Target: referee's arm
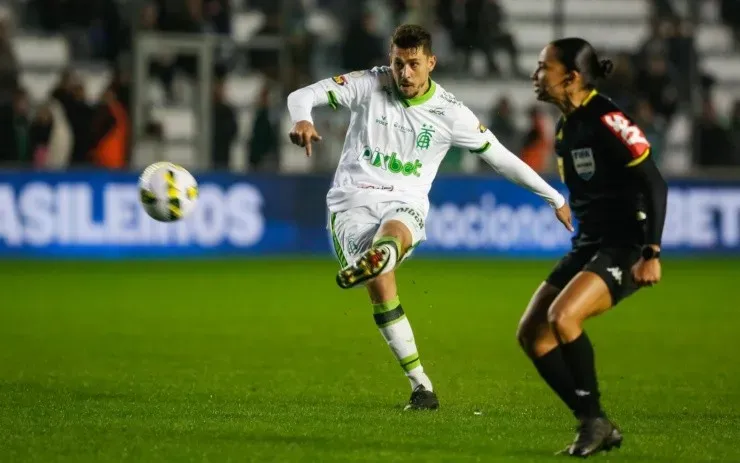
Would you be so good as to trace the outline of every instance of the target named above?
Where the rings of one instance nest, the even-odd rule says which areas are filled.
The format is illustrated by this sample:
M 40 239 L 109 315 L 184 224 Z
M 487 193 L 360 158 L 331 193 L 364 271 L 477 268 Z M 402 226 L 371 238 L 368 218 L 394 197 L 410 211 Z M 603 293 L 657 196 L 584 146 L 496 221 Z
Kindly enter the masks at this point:
M 650 154 L 650 148 L 647 148 L 642 155 L 627 163 L 626 167 L 630 177 L 638 191 L 642 194 L 645 200 L 646 228 L 645 244 L 660 248 L 663 229 L 665 221 L 667 205 L 667 184 Z
M 623 160 L 629 181 L 638 193 L 642 194 L 645 200 L 646 228 L 645 245 L 649 245 L 659 250 L 666 216 L 668 186 L 652 157 L 650 144 L 643 132 L 639 127 L 620 111 L 614 111 L 600 117 L 606 141 L 614 155 Z

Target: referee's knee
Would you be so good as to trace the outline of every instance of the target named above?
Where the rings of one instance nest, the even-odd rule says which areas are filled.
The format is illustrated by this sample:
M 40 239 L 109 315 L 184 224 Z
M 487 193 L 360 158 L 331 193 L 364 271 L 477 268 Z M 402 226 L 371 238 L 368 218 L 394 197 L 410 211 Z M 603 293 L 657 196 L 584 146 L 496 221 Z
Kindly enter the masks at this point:
M 519 323 L 516 333 L 516 339 L 523 351 L 530 356 L 535 352 L 539 334 L 542 330 L 542 326 L 539 326 L 536 321 L 526 317 L 524 317 Z
M 568 305 L 558 304 L 553 304 L 548 311 L 548 322 L 554 331 L 558 334 L 560 338 L 569 338 L 569 333 L 576 332 L 580 330 L 581 321 L 576 311 L 570 310 Z
M 529 346 L 531 346 L 534 336 L 529 335 L 528 328 L 523 319 L 519 324 L 517 328 L 516 334 L 516 338 L 519 344 L 523 350 L 527 351 Z

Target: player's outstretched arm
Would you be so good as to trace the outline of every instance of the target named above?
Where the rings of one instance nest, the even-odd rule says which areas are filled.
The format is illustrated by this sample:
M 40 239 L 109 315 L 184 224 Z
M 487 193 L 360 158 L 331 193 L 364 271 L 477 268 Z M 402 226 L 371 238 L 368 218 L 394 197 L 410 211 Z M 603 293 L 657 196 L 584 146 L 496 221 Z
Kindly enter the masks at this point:
M 558 220 L 570 231 L 574 230 L 571 217 L 571 213 L 564 197 L 518 157 L 501 144 L 491 132 L 479 122 L 477 117 L 465 106 L 459 108 L 455 125 L 453 131 L 453 145 L 469 150 L 482 158 L 497 172 L 509 180 L 531 191 L 544 199 L 555 209 Z
M 289 135 L 292 143 L 306 148 L 306 155 L 311 156 L 311 142 L 320 141 L 321 137 L 315 129 L 312 117 L 312 109 L 319 106 L 330 106 L 335 109 L 343 106 L 351 109 L 365 98 L 369 93 L 375 80 L 373 71 L 359 71 L 344 75 L 336 76 L 332 78 L 324 79 L 313 84 L 293 91 L 287 98 L 287 105 L 293 126 Z
M 528 165 L 505 147 L 497 139 L 494 138 L 488 142 L 487 149 L 477 154 L 483 159 L 498 173 L 502 175 L 509 180 L 528 189 L 541 197 L 556 209 L 562 207 L 565 203 L 564 197 L 550 185 Z
M 570 209 L 562 195 L 550 185 L 528 165 L 505 147 L 493 136 L 493 141 L 486 142 L 491 145 L 479 154 L 493 169 L 511 181 L 526 188 L 544 199 L 554 208 L 558 219 L 570 232 L 574 231 Z

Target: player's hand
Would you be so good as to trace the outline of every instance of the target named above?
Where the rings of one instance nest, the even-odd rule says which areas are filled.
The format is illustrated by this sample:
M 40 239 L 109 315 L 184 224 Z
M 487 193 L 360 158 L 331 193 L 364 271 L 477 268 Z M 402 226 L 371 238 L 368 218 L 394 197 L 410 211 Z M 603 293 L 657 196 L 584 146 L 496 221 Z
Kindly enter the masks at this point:
M 298 121 L 289 134 L 291 142 L 296 145 L 301 147 L 305 147 L 307 156 L 310 157 L 312 153 L 311 143 L 315 141 L 321 141 L 322 137 L 317 132 L 313 124 L 308 121 Z
M 641 257 L 634 265 L 631 270 L 634 281 L 636 282 L 638 286 L 651 286 L 658 283 L 661 278 L 661 265 L 659 259 L 655 258 L 647 260 Z
M 574 232 L 574 228 L 572 224 L 571 210 L 566 202 L 564 205 L 554 211 L 557 218 L 565 227 L 569 232 Z

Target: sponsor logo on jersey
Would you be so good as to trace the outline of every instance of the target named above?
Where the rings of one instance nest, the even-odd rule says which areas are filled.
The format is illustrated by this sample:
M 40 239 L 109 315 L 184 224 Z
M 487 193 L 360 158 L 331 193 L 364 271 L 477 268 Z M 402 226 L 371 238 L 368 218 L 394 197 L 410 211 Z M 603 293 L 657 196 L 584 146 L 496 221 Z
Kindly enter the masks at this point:
M 573 161 L 574 169 L 581 178 L 585 180 L 590 180 L 594 175 L 596 167 L 592 149 L 590 148 L 581 148 L 570 151 Z
M 387 191 L 394 191 L 394 187 L 391 185 L 375 185 L 361 182 L 357 184 L 358 187 L 364 189 L 373 189 Z
M 455 96 L 448 92 L 444 91 L 440 93 L 440 98 L 452 104 L 457 106 L 461 106 L 462 104 L 457 100 Z
M 432 108 L 427 111 L 430 113 L 439 116 L 444 116 L 445 114 L 444 110 L 441 108 Z
M 413 129 L 409 127 L 406 127 L 402 125 L 397 122 L 394 122 L 392 127 L 404 133 L 413 133 Z
M 419 229 L 424 229 L 424 221 L 422 217 L 419 212 L 412 208 L 408 207 L 400 207 L 396 209 L 396 213 L 402 213 L 410 215 L 417 225 Z
M 388 125 L 387 116 L 384 115 L 380 117 L 375 119 L 375 121 L 376 123 L 385 127 L 389 126 Z
M 339 76 L 334 76 L 332 79 L 336 84 L 340 86 L 344 86 L 345 85 L 347 81 L 346 77 L 342 75 L 337 75 Z
M 431 145 L 433 135 L 435 131 L 433 126 L 425 124 L 423 124 L 419 134 L 416 140 L 416 147 L 422 149 L 428 149 Z
M 361 158 L 374 167 L 387 171 L 394 174 L 399 174 L 405 176 L 412 176 L 421 177 L 420 171 L 423 165 L 419 159 L 405 162 L 401 160 L 395 151 L 390 154 L 386 154 L 377 150 L 373 151 L 368 146 L 363 152 Z
M 606 114 L 601 117 L 602 122 L 616 135 L 629 150 L 632 158 L 638 158 L 646 152 L 650 145 L 643 132 L 638 126 L 631 121 L 622 113 L 617 111 Z

